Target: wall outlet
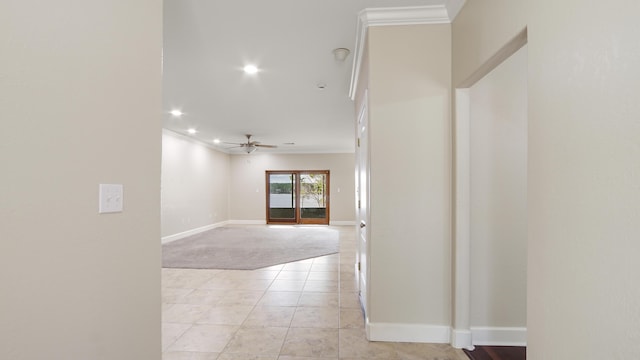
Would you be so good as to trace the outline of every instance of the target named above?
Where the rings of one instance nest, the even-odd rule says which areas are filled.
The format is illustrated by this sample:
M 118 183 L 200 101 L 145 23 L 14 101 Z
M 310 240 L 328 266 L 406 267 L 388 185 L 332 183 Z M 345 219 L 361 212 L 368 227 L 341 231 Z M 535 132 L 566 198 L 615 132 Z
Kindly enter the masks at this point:
M 99 184 L 99 214 L 108 213 L 117 213 L 123 211 L 123 184 Z

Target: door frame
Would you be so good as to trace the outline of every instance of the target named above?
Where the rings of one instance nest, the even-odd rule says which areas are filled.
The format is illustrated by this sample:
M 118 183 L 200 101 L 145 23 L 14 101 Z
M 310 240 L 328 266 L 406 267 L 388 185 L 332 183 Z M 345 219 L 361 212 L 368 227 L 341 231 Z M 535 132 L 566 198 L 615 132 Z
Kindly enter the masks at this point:
M 452 195 L 452 203 L 456 205 L 453 214 L 454 245 L 453 258 L 453 285 L 454 289 L 453 306 L 453 317 L 451 339 L 451 345 L 456 348 L 474 349 L 470 323 L 471 307 L 471 237 L 470 228 L 471 196 L 470 192 L 471 182 L 470 123 L 471 119 L 470 98 L 470 88 L 528 43 L 527 29 L 524 29 L 500 49 L 467 79 L 454 88 L 455 113 L 453 128 L 454 139 L 453 154 L 454 165 L 453 172 L 454 191 Z
M 266 224 L 284 224 L 288 225 L 297 224 L 306 224 L 329 225 L 330 221 L 330 170 L 266 170 L 265 173 L 266 199 L 265 206 L 266 208 Z M 294 220 L 292 221 L 285 219 L 270 219 L 270 180 L 269 178 L 271 174 L 296 174 L 294 185 L 295 197 Z M 301 185 L 300 177 L 305 174 L 323 174 L 326 176 L 325 189 L 325 202 L 326 214 L 325 218 L 303 218 L 301 212 L 301 199 L 300 195 L 301 189 L 300 183 Z
M 355 270 L 357 275 L 357 285 L 358 293 L 361 305 L 364 312 L 365 322 L 365 330 L 367 338 L 369 339 L 369 309 L 368 305 L 370 272 L 369 273 L 370 239 L 371 228 L 369 203 L 370 205 L 370 160 L 368 110 L 368 89 L 365 89 L 362 104 L 355 123 L 356 145 L 356 207 L 357 223 L 356 228 L 357 246 Z

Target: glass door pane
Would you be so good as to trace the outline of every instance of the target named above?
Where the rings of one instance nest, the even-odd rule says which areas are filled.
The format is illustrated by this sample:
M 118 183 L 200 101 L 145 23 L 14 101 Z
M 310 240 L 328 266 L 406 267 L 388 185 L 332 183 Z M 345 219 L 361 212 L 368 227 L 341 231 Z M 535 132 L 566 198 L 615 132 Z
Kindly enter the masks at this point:
M 300 223 L 306 223 L 328 224 L 328 173 L 313 172 L 315 173 L 300 173 Z
M 268 176 L 269 191 L 268 208 L 269 221 L 296 222 L 296 173 L 270 173 Z

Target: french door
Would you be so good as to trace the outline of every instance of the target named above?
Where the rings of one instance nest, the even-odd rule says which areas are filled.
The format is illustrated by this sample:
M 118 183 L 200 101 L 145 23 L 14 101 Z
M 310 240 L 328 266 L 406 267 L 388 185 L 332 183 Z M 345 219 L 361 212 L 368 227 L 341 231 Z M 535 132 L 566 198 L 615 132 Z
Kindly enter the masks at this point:
M 329 224 L 329 170 L 322 171 L 266 171 L 266 185 L 267 189 L 266 210 L 267 223 L 298 224 Z

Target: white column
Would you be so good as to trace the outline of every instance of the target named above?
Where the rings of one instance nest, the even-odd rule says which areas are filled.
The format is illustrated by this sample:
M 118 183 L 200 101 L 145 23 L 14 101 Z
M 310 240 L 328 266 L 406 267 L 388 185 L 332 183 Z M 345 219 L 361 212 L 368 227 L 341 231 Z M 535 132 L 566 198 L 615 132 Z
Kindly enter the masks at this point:
M 454 259 L 454 302 L 453 325 L 451 343 L 453 347 L 473 349 L 470 327 L 470 202 L 470 107 L 469 89 L 456 89 L 455 97 L 456 105 L 455 133 L 455 222 Z

